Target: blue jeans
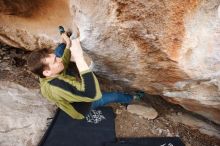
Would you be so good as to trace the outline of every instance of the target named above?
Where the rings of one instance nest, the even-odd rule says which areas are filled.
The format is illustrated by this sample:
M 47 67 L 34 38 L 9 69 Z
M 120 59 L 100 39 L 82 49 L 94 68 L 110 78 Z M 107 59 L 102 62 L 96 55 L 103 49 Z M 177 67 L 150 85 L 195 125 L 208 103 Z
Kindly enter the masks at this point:
M 117 92 L 103 92 L 102 94 L 102 98 L 96 101 L 92 102 L 91 109 L 95 109 L 99 107 L 103 106 L 110 103 L 119 103 L 128 104 L 132 101 L 133 97 L 133 96 L 130 95 L 125 93 Z

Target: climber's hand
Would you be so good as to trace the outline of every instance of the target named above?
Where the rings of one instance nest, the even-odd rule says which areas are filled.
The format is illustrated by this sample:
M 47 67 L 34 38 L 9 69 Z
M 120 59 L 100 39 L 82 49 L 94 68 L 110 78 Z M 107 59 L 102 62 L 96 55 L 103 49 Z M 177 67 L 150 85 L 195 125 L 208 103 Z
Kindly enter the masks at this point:
M 71 44 L 70 38 L 69 38 L 66 33 L 67 32 L 61 34 L 62 41 L 63 40 L 64 40 L 66 44 L 66 48 L 70 48 Z
M 81 47 L 79 38 L 73 40 L 71 40 L 71 44 L 70 51 L 71 49 L 71 54 L 74 58 L 75 60 L 78 59 L 83 58 L 83 52 L 82 47 Z

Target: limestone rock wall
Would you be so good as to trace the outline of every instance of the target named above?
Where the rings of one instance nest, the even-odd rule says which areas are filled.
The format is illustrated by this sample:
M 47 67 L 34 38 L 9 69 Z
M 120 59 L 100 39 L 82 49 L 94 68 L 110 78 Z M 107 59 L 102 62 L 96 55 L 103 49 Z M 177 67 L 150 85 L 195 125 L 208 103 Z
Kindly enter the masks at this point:
M 0 84 L 0 113 L 1 111 L 0 118 L 0 146 L 24 146 L 22 145 L 31 146 L 37 145 L 45 132 L 47 128 L 46 126 L 49 122 L 46 118 L 52 118 L 54 113 L 55 107 L 40 95 L 40 91 L 36 89 L 35 90 L 31 90 L 17 84 L 9 82 L 5 82 L 1 81 Z
M 0 2 L 2 8 L 0 18 L 0 40 L 12 46 L 21 47 L 32 50 L 44 47 L 52 47 L 58 41 L 57 26 L 62 24 L 66 27 L 70 27 L 74 30 L 77 25 L 81 35 L 81 40 L 84 50 L 93 58 L 94 64 L 94 70 L 100 75 L 112 80 L 115 80 L 125 85 L 134 87 L 152 94 L 157 94 L 162 96 L 167 100 L 180 105 L 187 109 L 200 114 L 220 124 L 220 117 L 218 113 L 220 112 L 220 52 L 219 45 L 220 47 L 220 20 L 217 9 L 220 4 L 220 0 L 174 0 L 176 1 L 160 0 L 151 1 L 143 0 L 79 0 L 50 0 L 46 2 L 39 0 L 34 3 L 29 3 L 23 0 L 24 8 L 16 13 L 11 7 L 17 8 L 17 4 L 15 0 L 10 1 L 15 4 L 8 7 L 9 3 Z M 30 11 L 30 15 L 23 15 Z M 34 9 L 32 4 L 37 5 Z
M 186 15 L 184 19 L 185 35 L 184 34 L 182 45 L 179 52 L 178 64 L 181 69 L 190 77 L 190 80 L 187 80 L 176 82 L 172 91 L 163 91 L 163 95 L 167 96 L 172 98 L 170 100 L 180 104 L 187 109 L 194 111 L 211 119 L 214 119 L 215 122 L 219 123 L 220 118 L 220 114 L 218 114 L 220 109 L 220 48 L 220 16 L 217 11 L 220 3 L 220 1 L 210 0 L 212 1 L 201 1 L 195 10 L 190 14 Z

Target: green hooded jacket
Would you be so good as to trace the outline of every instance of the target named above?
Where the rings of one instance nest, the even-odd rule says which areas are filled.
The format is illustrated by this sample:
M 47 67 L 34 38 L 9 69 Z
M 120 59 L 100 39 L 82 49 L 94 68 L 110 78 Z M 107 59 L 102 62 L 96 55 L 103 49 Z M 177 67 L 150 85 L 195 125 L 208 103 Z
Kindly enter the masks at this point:
M 97 100 L 101 98 L 102 95 L 100 89 L 98 81 L 96 77 L 91 70 L 80 72 L 80 75 L 81 81 L 77 81 L 75 77 L 70 75 L 66 73 L 70 59 L 71 54 L 70 49 L 66 48 L 62 57 L 62 59 L 64 66 L 64 70 L 58 76 L 54 77 L 40 78 L 40 83 L 41 91 L 42 95 L 50 101 L 56 104 L 56 105 L 70 116 L 75 119 L 83 119 L 84 115 L 76 110 L 72 104 L 70 103 L 79 102 L 92 102 Z

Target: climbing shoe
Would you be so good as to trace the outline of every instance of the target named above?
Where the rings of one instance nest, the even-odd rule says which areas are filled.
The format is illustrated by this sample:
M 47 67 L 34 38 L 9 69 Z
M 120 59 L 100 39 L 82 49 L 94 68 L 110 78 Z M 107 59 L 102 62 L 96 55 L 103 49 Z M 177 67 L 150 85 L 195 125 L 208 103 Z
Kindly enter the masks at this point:
M 133 97 L 134 100 L 139 101 L 145 96 L 145 93 L 143 91 L 137 90 L 139 91 L 135 91 L 135 93 Z
M 59 30 L 60 34 L 64 33 L 65 31 L 63 26 L 59 26 Z

